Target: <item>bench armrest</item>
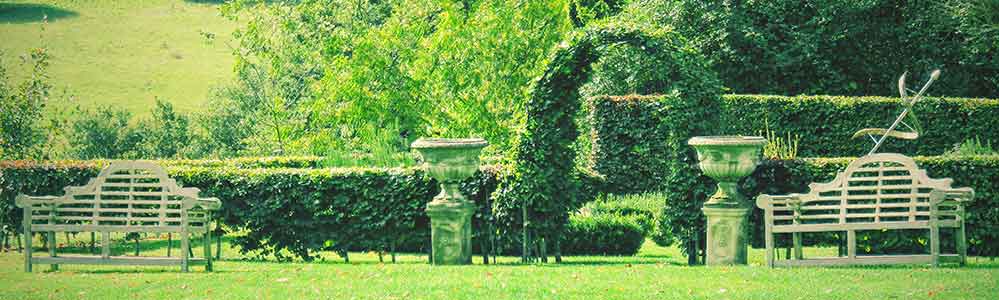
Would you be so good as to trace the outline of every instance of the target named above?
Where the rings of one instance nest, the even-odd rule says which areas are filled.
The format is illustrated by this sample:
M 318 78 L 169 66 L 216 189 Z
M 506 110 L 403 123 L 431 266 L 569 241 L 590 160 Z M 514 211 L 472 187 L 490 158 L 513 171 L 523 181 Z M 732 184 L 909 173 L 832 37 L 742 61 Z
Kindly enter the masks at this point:
M 210 197 L 206 198 L 199 198 L 198 201 L 201 207 L 202 207 L 208 210 L 218 210 L 220 209 L 222 204 L 220 200 L 220 199 L 213 197 Z
M 963 206 L 973 201 L 974 199 L 974 191 L 970 188 L 956 188 L 952 189 L 948 189 L 944 190 L 936 189 L 930 193 L 930 203 L 935 206 L 948 201 L 954 201 Z
M 798 203 L 802 202 L 802 197 L 805 194 L 799 194 L 795 194 L 783 195 L 773 195 L 763 194 L 759 195 L 756 199 L 756 206 L 762 209 L 767 210 L 772 208 L 774 202 L 782 202 L 787 204 Z
M 60 202 L 56 200 L 62 198 L 55 196 L 28 196 L 23 194 L 19 194 L 15 199 L 15 205 L 20 208 L 29 208 L 34 205 L 39 204 L 55 204 Z
M 221 202 L 218 198 L 210 197 L 205 198 L 196 198 L 189 202 L 191 203 L 189 208 L 192 208 L 196 206 L 202 208 L 206 210 L 219 210 L 221 207 Z

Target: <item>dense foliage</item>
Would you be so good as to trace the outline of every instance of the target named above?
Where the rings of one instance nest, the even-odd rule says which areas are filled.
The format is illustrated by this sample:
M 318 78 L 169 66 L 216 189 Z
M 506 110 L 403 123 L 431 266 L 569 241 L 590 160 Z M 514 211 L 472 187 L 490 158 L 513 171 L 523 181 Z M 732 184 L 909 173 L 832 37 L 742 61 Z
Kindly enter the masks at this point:
M 996 31 L 999 21 L 995 8 L 999 6 L 999 0 L 971 1 L 963 0 L 929 1 L 880 0 L 864 1 L 765 1 L 650 0 L 636 2 L 637 10 L 661 26 L 673 27 L 686 36 L 712 60 L 726 87 L 735 93 L 789 95 L 812 94 L 896 96 L 897 92 L 892 83 L 905 71 L 924 76 L 932 69 L 943 69 L 943 75 L 931 92 L 935 95 L 966 97 L 996 97 L 999 84 L 999 46 L 996 42 Z
M 235 120 L 236 114 L 245 118 L 230 128 L 218 120 L 205 127 L 206 136 L 220 140 L 217 145 L 235 145 L 239 147 L 225 147 L 220 155 L 273 153 L 327 155 L 343 152 L 370 154 L 379 157 L 407 151 L 411 140 L 421 136 L 480 136 L 490 141 L 491 149 L 509 149 L 513 134 L 523 121 L 524 86 L 537 75 L 546 53 L 570 27 L 565 8 L 567 1 L 459 1 L 399 0 L 381 1 L 307 0 L 291 2 L 234 1 L 223 6 L 224 15 L 246 23 L 236 34 L 237 82 L 220 90 L 212 100 L 215 106 L 205 119 Z

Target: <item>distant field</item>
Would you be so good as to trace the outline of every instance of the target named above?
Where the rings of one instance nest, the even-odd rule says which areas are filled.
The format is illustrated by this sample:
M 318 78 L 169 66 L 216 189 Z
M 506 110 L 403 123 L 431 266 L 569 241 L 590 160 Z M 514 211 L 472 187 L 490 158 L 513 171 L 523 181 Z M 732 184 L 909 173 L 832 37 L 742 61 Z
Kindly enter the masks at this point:
M 64 90 L 75 97 L 77 103 L 85 107 L 107 104 L 122 107 L 138 114 L 147 114 L 157 97 L 170 101 L 181 111 L 195 111 L 205 100 L 210 88 L 231 79 L 233 60 L 227 43 L 231 43 L 231 34 L 237 24 L 220 16 L 217 1 L 145 0 L 106 0 L 12 1 L 0 0 L 0 49 L 3 53 L 3 62 L 10 70 L 11 76 L 18 78 L 25 76 L 25 69 L 20 66 L 18 57 L 37 47 L 46 47 L 52 56 L 50 74 L 59 94 Z M 202 35 L 202 31 L 216 35 L 215 41 L 210 43 Z M 48 16 L 48 24 L 42 24 L 43 16 Z M 60 103 L 56 105 L 76 105 Z

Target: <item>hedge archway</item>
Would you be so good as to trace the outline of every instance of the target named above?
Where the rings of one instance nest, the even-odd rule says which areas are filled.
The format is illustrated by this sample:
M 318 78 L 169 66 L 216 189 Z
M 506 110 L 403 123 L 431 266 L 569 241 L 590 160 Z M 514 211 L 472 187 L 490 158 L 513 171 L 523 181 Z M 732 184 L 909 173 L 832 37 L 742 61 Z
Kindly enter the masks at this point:
M 681 100 L 666 108 L 672 116 L 691 120 L 688 126 L 677 126 L 672 145 L 674 156 L 664 158 L 676 176 L 670 176 L 667 193 L 671 198 L 688 199 L 697 192 L 692 190 L 699 172 L 691 162 L 694 153 L 685 143 L 688 136 L 710 133 L 705 121 L 715 108 L 722 89 L 718 79 L 703 56 L 676 33 L 664 30 L 646 31 L 630 25 L 616 23 L 591 28 L 573 36 L 558 46 L 545 67 L 544 74 L 532 83 L 526 109 L 526 124 L 514 147 L 511 157 L 514 161 L 512 169 L 494 195 L 497 218 L 508 231 L 521 230 L 523 260 L 530 261 L 536 256 L 547 262 L 547 248 L 554 246 L 556 261 L 560 261 L 559 242 L 570 212 L 579 208 L 587 198 L 599 190 L 599 182 L 586 172 L 575 170 L 576 152 L 570 147 L 580 134 L 574 119 L 581 105 L 579 88 L 590 79 L 593 64 L 599 60 L 607 46 L 624 44 L 641 49 L 648 54 L 656 56 L 664 65 L 649 69 L 653 71 L 667 72 L 671 80 L 665 88 L 669 95 Z M 686 240 L 704 230 L 695 227 L 679 231 L 678 239 Z M 555 241 L 554 245 L 546 245 L 546 241 Z M 701 215 L 697 209 L 694 214 Z

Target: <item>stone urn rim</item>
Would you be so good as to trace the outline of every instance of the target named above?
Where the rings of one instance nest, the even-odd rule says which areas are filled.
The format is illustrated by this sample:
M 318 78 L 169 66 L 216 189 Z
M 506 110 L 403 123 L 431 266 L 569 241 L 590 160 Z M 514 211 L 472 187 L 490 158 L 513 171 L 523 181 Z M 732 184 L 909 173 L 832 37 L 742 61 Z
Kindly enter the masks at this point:
M 760 136 L 725 135 L 720 136 L 697 136 L 689 139 L 687 144 L 695 147 L 702 146 L 761 146 L 766 145 L 768 141 L 764 137 Z
M 479 138 L 420 138 L 412 143 L 411 147 L 415 149 L 440 148 L 483 148 L 489 144 L 486 140 Z

